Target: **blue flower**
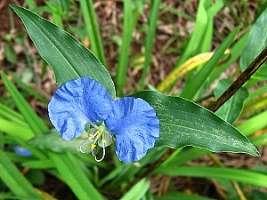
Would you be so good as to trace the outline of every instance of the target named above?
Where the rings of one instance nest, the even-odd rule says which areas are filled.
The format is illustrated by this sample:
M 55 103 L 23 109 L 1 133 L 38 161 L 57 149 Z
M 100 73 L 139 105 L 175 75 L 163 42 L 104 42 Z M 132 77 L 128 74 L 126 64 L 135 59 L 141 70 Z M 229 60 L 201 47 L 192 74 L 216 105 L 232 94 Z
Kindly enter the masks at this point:
M 28 149 L 18 145 L 17 144 L 14 148 L 14 150 L 16 154 L 21 156 L 24 157 L 28 157 L 32 156 L 31 150 L 30 152 Z
M 53 125 L 65 140 L 71 140 L 80 136 L 88 135 L 88 139 L 84 144 L 90 146 L 90 151 L 95 156 L 97 146 L 104 148 L 110 144 L 110 139 L 114 138 L 116 145 L 116 153 L 120 161 L 128 163 L 139 160 L 144 157 L 149 149 L 153 148 L 156 140 L 159 136 L 159 121 L 153 108 L 145 101 L 139 98 L 129 97 L 120 98 L 114 100 L 105 88 L 98 81 L 86 77 L 68 81 L 57 89 L 48 105 L 49 117 Z

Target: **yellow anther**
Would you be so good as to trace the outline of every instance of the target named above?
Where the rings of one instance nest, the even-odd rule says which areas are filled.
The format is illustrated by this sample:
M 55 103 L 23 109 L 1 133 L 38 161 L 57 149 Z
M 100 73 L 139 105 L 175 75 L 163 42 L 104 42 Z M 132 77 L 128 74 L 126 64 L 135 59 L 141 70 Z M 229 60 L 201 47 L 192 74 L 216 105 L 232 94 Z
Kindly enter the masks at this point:
M 96 144 L 91 144 L 91 150 L 94 150 L 96 148 Z

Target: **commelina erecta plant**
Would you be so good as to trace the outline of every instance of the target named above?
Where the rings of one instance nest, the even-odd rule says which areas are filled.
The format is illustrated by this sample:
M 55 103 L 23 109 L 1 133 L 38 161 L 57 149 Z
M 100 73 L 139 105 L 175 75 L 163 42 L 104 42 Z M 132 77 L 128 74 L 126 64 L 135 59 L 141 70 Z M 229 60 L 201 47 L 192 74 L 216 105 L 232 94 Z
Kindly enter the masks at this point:
M 70 140 L 80 137 L 84 137 L 85 141 L 80 147 L 80 152 L 91 152 L 97 161 L 103 160 L 105 153 L 105 147 L 109 146 L 114 138 L 116 146 L 116 153 L 119 159 L 126 163 L 137 161 L 144 157 L 149 149 L 154 147 L 156 140 L 159 136 L 160 125 L 155 111 L 147 102 L 140 98 L 128 97 L 113 99 L 106 89 L 97 81 L 88 77 L 82 77 L 82 78 L 71 80 L 61 85 L 56 91 L 48 105 L 49 117 L 52 123 L 63 139 Z M 102 156 L 99 160 L 96 156 L 96 152 L 99 146 L 103 149 Z

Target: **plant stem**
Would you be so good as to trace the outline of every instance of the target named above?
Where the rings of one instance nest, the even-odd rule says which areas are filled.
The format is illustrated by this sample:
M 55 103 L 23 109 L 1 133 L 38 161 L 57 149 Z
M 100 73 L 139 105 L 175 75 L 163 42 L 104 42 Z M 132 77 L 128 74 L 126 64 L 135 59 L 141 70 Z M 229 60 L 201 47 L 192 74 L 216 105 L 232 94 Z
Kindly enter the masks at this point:
M 247 82 L 252 75 L 259 69 L 261 65 L 265 63 L 267 60 L 267 48 L 265 48 L 250 64 L 246 69 L 246 70 L 242 72 L 239 76 L 225 92 L 211 105 L 209 109 L 214 112 L 217 110 L 228 100 L 240 89 L 243 84 Z

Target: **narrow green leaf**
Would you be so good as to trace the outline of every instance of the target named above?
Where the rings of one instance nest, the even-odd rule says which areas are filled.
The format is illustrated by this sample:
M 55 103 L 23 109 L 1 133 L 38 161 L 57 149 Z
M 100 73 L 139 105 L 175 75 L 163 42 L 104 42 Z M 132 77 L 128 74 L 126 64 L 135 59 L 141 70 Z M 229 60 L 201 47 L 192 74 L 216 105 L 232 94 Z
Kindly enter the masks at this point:
M 37 135 L 42 133 L 48 131 L 48 129 L 41 119 L 40 119 L 23 97 L 18 91 L 14 85 L 7 77 L 3 72 L 2 74 L 2 79 L 6 88 L 12 97 L 12 98 L 16 104 L 18 109 L 19 109 L 23 116 L 25 120 L 31 128 L 35 135 L 36 134 Z
M 259 155 L 255 146 L 244 136 L 230 124 L 224 121 L 208 110 L 194 103 L 178 97 L 164 96 L 166 95 L 151 91 L 137 93 L 135 96 L 139 97 L 147 101 L 155 109 L 160 121 L 160 137 L 157 143 L 158 146 L 167 146 L 173 148 L 178 148 L 186 146 L 192 146 L 206 149 L 215 152 L 225 152 L 246 153 L 255 156 Z
M 240 68 L 243 70 L 257 57 L 264 48 L 267 48 L 267 20 L 267 7 L 258 18 L 255 23 L 252 27 L 249 33 L 248 40 L 245 48 L 240 58 Z M 254 77 L 259 79 L 266 80 L 267 74 L 267 64 L 266 64 L 260 68 L 258 72 L 255 73 Z
M 86 29 L 88 33 L 90 41 L 91 47 L 92 45 L 92 50 L 96 55 L 99 60 L 103 63 L 106 64 L 105 59 L 103 46 L 100 33 L 96 15 L 92 0 L 80 0 L 81 9 L 83 14 L 84 22 L 85 20 Z
M 205 86 L 208 86 L 214 81 L 233 63 L 238 59 L 242 52 L 246 44 L 247 38 L 248 38 L 248 34 L 244 34 L 238 41 L 234 43 L 232 48 L 230 50 L 230 55 L 226 55 L 227 57 L 227 59 L 222 63 L 218 65 L 217 65 L 205 82 Z
M 71 188 L 80 200 L 99 200 L 103 199 L 101 195 L 98 192 L 93 186 L 86 176 L 84 172 L 81 169 L 75 157 L 69 153 L 63 154 L 60 156 L 51 153 L 50 156 L 58 170 L 63 179 Z
M 141 180 L 128 191 L 121 199 L 122 200 L 134 200 L 141 199 L 145 194 L 149 188 L 150 184 L 149 183 L 146 179 L 143 179 Z
M 0 104 L 0 116 L 6 119 L 17 123 L 21 125 L 26 125 L 26 123 L 24 121 L 23 117 L 19 114 L 5 105 L 1 103 Z
M 196 159 L 209 153 L 210 153 L 209 151 L 201 149 L 195 148 L 191 148 L 183 150 L 178 149 L 174 152 L 173 152 L 171 156 L 168 157 L 156 170 L 162 171 L 163 170 L 170 167 L 177 167 L 182 165 L 189 161 Z
M 44 159 L 46 160 L 36 160 L 26 161 L 22 163 L 23 166 L 28 168 L 35 169 L 46 169 L 53 168 L 55 167 L 53 161 L 49 159 Z
M 8 157 L 4 152 L 0 150 L 0 177 L 2 180 L 9 188 L 15 195 L 22 197 L 27 197 L 30 199 L 41 199 L 39 195 L 28 180 L 24 178 L 24 177 L 19 171 L 14 164 L 10 161 Z
M 262 134 L 258 136 L 252 138 L 253 143 L 258 146 L 266 146 L 267 144 L 267 133 L 263 133 L 265 134 Z
M 24 141 L 28 140 L 34 137 L 34 133 L 32 131 L 29 126 L 23 126 L 15 122 L 14 122 L 0 118 L 0 131 L 6 133 L 11 136 L 15 138 L 19 138 L 23 140 Z
M 248 92 L 246 88 L 242 87 L 222 106 L 216 111 L 216 114 L 222 118 L 224 120 L 230 123 L 232 123 L 237 119 L 241 112 L 244 104 L 245 99 L 248 97 Z M 214 92 L 215 97 L 217 98 L 222 95 L 225 90 L 231 85 L 231 81 L 226 79 L 222 79 L 224 80 L 219 81 L 216 88 Z
M 151 1 L 152 5 L 152 6 L 149 17 L 149 22 L 146 34 L 145 43 L 145 59 L 143 67 L 143 70 L 140 81 L 140 88 L 143 89 L 145 84 L 145 80 L 147 76 L 149 73 L 150 67 L 149 67 L 151 62 L 152 56 L 152 50 L 155 37 L 156 30 L 157 24 L 157 18 L 161 1 L 159 0 L 154 0 L 156 1 Z
M 202 37 L 202 41 L 203 42 L 199 41 L 200 48 L 200 52 L 205 52 L 210 51 L 212 45 L 213 31 L 214 33 L 213 28 L 214 18 L 215 16 L 221 9 L 224 5 L 224 4 L 223 0 L 217 0 L 213 3 L 212 1 L 208 2 L 210 3 L 209 8 L 208 5 L 206 9 L 207 15 L 207 22 L 205 30 L 205 32 Z
M 167 193 L 167 194 L 162 196 L 162 197 L 155 198 L 155 200 L 212 200 L 212 199 L 193 194 L 187 194 L 179 192 L 169 192 L 171 193 Z
M 205 81 L 207 78 L 211 73 L 220 59 L 223 57 L 225 51 L 232 43 L 237 32 L 237 30 L 236 30 L 232 32 L 231 32 L 216 51 L 215 52 L 211 59 L 193 76 L 183 90 L 181 96 L 189 99 L 193 99 L 199 90 L 204 85 Z
M 187 59 L 195 54 L 196 54 L 200 44 L 201 44 L 202 37 L 203 37 L 205 33 L 208 20 L 208 18 L 206 8 L 206 4 L 209 3 L 207 0 L 200 0 L 198 6 L 198 8 L 196 18 L 195 27 L 190 39 L 190 40 L 184 52 L 179 60 L 178 59 L 177 66 L 178 66 L 186 61 L 186 59 Z
M 106 69 L 90 51 L 84 47 L 69 34 L 53 24 L 30 11 L 21 7 L 15 6 L 10 6 L 14 12 L 20 17 L 24 24 L 28 33 L 39 52 L 42 58 L 53 68 L 58 84 L 61 84 L 69 80 L 77 78 L 81 76 L 88 76 L 97 80 L 105 86 L 111 94 L 111 95 L 115 97 L 115 88 L 109 73 Z
M 225 179 L 242 182 L 244 183 L 262 187 L 267 187 L 267 175 L 254 171 L 250 170 L 239 169 L 235 169 L 219 167 L 169 167 L 171 168 L 166 168 L 162 171 L 158 172 L 159 173 L 170 176 L 184 176 L 197 177 L 210 178 Z
M 124 0 L 123 3 L 123 28 L 122 43 L 120 47 L 119 54 L 119 58 L 117 67 L 116 72 L 116 83 L 118 95 L 121 96 L 123 93 L 123 88 L 125 84 L 127 74 L 129 57 L 130 49 L 130 43 L 131 45 L 133 31 L 136 23 L 136 20 L 138 16 L 137 4 L 140 3 L 141 0 L 134 1 L 130 0 Z
M 254 116 L 238 125 L 237 127 L 240 131 L 241 132 L 245 135 L 247 135 L 247 136 L 252 134 L 256 131 L 261 129 L 267 126 L 267 111 L 265 111 L 261 113 Z

